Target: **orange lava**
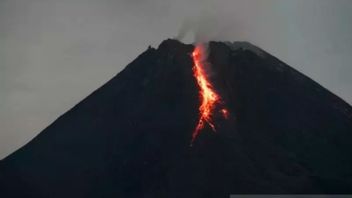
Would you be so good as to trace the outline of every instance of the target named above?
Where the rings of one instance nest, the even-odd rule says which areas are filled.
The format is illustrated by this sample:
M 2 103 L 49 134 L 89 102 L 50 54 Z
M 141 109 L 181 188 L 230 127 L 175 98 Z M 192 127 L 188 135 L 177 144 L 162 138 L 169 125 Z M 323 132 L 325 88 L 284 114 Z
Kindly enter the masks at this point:
M 192 56 L 194 64 L 193 69 L 194 77 L 196 78 L 198 85 L 200 89 L 199 93 L 201 102 L 199 109 L 200 113 L 200 117 L 197 125 L 192 135 L 192 143 L 200 133 L 203 128 L 207 124 L 211 127 L 214 132 L 216 131 L 215 126 L 212 119 L 214 111 L 217 105 L 221 103 L 221 99 L 219 95 L 215 91 L 211 83 L 208 79 L 207 74 L 205 69 L 206 61 L 206 51 L 204 45 L 197 45 L 193 51 Z M 227 109 L 224 108 L 220 110 L 224 118 L 228 119 L 229 114 Z

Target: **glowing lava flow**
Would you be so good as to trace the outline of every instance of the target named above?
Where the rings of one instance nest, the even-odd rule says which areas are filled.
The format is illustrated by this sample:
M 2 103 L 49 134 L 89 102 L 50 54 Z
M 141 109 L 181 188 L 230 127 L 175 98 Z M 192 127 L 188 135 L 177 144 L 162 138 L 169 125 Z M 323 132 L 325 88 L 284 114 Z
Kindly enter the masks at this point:
M 213 115 L 216 105 L 221 104 L 221 99 L 219 95 L 215 92 L 213 87 L 210 81 L 208 80 L 207 75 L 205 68 L 206 62 L 206 53 L 204 45 L 197 45 L 193 51 L 192 56 L 194 64 L 193 69 L 195 79 L 196 78 L 198 85 L 200 89 L 199 93 L 201 101 L 201 104 L 199 108 L 200 113 L 200 117 L 197 125 L 195 130 L 192 135 L 192 143 L 200 133 L 206 123 L 211 127 L 213 131 L 216 131 L 215 126 L 212 119 Z M 227 120 L 228 114 L 228 110 L 224 108 L 220 110 L 222 114 Z

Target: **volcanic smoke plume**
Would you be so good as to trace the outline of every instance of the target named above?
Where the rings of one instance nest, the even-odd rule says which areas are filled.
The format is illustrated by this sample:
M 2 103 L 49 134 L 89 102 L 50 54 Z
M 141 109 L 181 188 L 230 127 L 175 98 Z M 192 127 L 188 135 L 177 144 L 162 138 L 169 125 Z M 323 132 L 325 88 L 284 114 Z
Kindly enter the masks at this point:
M 165 40 L 157 49 L 149 48 L 112 79 L 59 118 L 25 146 L 0 162 L 0 198 L 31 198 L 46 197 L 61 198 L 132 197 L 203 198 L 228 198 L 232 194 L 263 194 L 352 193 L 352 108 L 336 96 L 299 72 L 257 47 L 245 42 L 226 43 L 222 42 L 207 42 L 208 54 L 204 44 L 188 45 L 175 40 Z M 190 148 L 190 140 L 194 141 Z

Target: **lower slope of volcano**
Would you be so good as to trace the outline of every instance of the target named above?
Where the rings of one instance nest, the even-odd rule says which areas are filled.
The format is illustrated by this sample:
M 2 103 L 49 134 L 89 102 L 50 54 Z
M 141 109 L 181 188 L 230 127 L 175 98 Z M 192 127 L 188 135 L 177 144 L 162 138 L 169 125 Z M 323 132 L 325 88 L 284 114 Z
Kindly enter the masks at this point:
M 156 49 L 150 48 L 129 65 L 115 77 L 59 118 L 23 148 L 0 162 L 0 197 L 193 197 L 227 197 L 231 194 L 240 193 L 352 193 L 352 107 L 313 81 L 262 50 L 247 43 L 232 43 L 210 42 L 208 59 L 212 72 L 209 79 L 229 111 L 229 118 L 225 119 L 215 116 L 213 120 L 217 127 L 215 134 L 210 127 L 205 127 L 190 147 L 193 132 L 199 118 L 199 88 L 192 72 L 193 63 L 191 55 L 194 45 L 186 45 L 174 40 L 166 40 Z

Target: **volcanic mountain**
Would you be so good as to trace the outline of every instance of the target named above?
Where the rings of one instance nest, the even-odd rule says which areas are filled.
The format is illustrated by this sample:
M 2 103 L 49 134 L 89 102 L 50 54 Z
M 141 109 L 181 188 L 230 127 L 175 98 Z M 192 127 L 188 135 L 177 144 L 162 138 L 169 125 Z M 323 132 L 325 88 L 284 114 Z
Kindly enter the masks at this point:
M 207 60 L 212 69 L 208 71 L 208 80 L 219 95 L 228 113 L 228 118 L 214 115 L 212 119 L 216 132 L 206 123 L 190 147 L 192 135 L 199 120 L 200 88 L 194 75 L 192 55 L 195 46 L 184 44 L 175 40 L 165 40 L 157 49 L 149 48 L 112 79 L 59 118 L 25 146 L 0 162 L 0 197 L 70 197 L 74 198 L 87 197 L 169 197 L 173 198 L 186 197 L 227 197 L 231 194 L 248 193 L 352 193 L 352 108 L 342 100 L 299 72 L 257 47 L 245 42 L 209 42 Z

